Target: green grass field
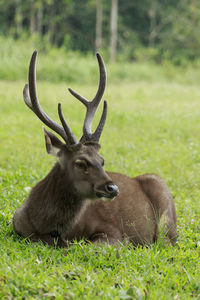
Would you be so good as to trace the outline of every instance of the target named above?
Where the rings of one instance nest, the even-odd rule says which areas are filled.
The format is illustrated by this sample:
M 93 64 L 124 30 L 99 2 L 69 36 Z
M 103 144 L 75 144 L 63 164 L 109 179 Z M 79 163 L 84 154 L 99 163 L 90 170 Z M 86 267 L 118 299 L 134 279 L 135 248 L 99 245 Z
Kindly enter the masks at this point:
M 132 177 L 143 173 L 155 173 L 161 176 L 168 184 L 175 201 L 178 219 L 178 241 L 175 247 L 169 246 L 160 241 L 148 248 L 134 248 L 130 246 L 94 246 L 83 242 L 73 244 L 67 249 L 55 249 L 41 243 L 33 244 L 21 239 L 13 232 L 12 217 L 16 209 L 27 196 L 27 187 L 31 187 L 48 173 L 54 163 L 54 159 L 46 154 L 41 121 L 24 105 L 22 98 L 23 81 L 8 82 L 0 80 L 0 228 L 0 299 L 7 299 L 182 299 L 200 299 L 200 186 L 199 181 L 200 159 L 200 89 L 195 78 L 188 83 L 177 81 L 171 82 L 160 79 L 158 75 L 156 80 L 146 81 L 123 81 L 119 84 L 109 83 L 104 97 L 108 102 L 108 119 L 101 140 L 101 153 L 105 159 L 105 169 L 123 173 Z M 82 124 L 85 112 L 82 105 L 68 93 L 66 84 L 38 82 L 38 92 L 41 104 L 49 115 L 57 120 L 57 102 L 61 101 L 66 118 L 77 137 L 81 136 Z M 71 87 L 87 97 L 93 97 L 97 86 L 71 84 Z M 97 114 L 96 122 L 101 115 Z

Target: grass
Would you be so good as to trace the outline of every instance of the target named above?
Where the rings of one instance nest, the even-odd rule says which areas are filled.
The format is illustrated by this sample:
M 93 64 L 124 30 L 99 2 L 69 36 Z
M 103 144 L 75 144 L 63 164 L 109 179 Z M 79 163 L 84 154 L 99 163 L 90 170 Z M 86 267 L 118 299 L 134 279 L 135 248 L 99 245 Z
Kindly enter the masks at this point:
M 56 249 L 38 243 L 33 244 L 21 239 L 13 232 L 12 217 L 16 209 L 27 196 L 27 187 L 31 187 L 49 171 L 55 160 L 46 154 L 41 123 L 24 104 L 22 98 L 23 81 L 0 81 L 0 187 L 1 191 L 0 198 L 0 299 L 198 299 L 200 295 L 200 191 L 199 179 L 200 159 L 200 90 L 195 79 L 187 82 L 187 75 L 183 74 L 182 83 L 178 80 L 170 83 L 157 75 L 157 80 L 146 81 L 123 81 L 119 84 L 109 82 L 105 97 L 108 101 L 108 118 L 101 141 L 102 148 L 101 153 L 104 157 L 106 170 L 116 171 L 132 176 L 152 172 L 161 175 L 167 183 L 174 197 L 178 218 L 178 241 L 175 247 L 169 246 L 160 241 L 148 248 L 133 248 L 129 245 L 123 245 L 117 248 L 109 245 L 94 246 L 83 242 L 73 244 L 67 249 Z M 41 81 L 38 85 L 38 94 L 45 111 L 54 119 L 58 119 L 56 103 L 61 100 L 66 118 L 78 138 L 81 134 L 84 109 L 66 90 L 66 84 Z M 95 92 L 95 85 L 83 85 L 71 83 L 71 87 L 87 97 L 92 97 Z
M 83 54 L 79 52 L 73 52 L 63 47 L 59 48 L 56 48 L 49 44 L 47 38 L 42 39 L 37 36 L 33 36 L 32 38 L 28 38 L 25 36 L 18 40 L 15 40 L 11 37 L 4 37 L 0 35 L 0 55 L 1 59 L 0 80 L 21 80 L 25 81 L 27 77 L 27 67 L 32 53 L 34 49 L 37 49 L 39 54 L 38 57 L 39 62 L 37 66 L 39 80 L 55 82 L 64 82 L 89 85 L 90 84 L 96 84 L 97 66 L 96 58 L 90 53 Z M 182 84 L 194 84 L 198 85 L 200 81 L 200 61 L 195 61 L 193 64 L 189 63 L 178 67 L 173 65 L 168 61 L 164 61 L 160 64 L 155 64 L 149 61 L 134 61 L 128 62 L 122 57 L 118 56 L 119 64 L 118 62 L 110 64 L 107 51 L 102 51 L 101 53 L 106 63 L 109 81 L 109 84 L 112 83 L 118 84 L 122 81 L 133 82 L 138 82 L 145 81 L 151 83 L 158 81 L 164 83 L 168 82 L 171 83 L 176 82 Z

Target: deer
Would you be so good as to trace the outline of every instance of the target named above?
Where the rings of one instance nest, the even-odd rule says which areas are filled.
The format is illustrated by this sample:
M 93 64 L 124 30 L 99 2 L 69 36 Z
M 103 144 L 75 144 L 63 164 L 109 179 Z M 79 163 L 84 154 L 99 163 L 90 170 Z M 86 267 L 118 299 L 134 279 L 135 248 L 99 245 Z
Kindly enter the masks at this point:
M 99 70 L 99 84 L 95 97 L 90 101 L 70 88 L 67 90 L 86 107 L 86 112 L 83 127 L 83 134 L 78 142 L 64 117 L 60 103 L 58 103 L 58 114 L 62 126 L 50 118 L 43 110 L 38 100 L 36 84 L 36 65 L 37 51 L 34 51 L 30 61 L 28 77 L 28 83 L 24 86 L 23 95 L 25 103 L 32 111 L 51 131 L 44 128 L 45 145 L 47 153 L 55 157 L 57 161 L 49 173 L 32 188 L 28 197 L 16 211 L 13 218 L 13 228 L 17 234 L 34 242 L 41 241 L 45 244 L 66 247 L 67 242 L 83 239 L 93 244 L 102 243 L 117 244 L 125 241 L 136 246 L 140 245 L 144 246 L 156 242 L 161 231 L 164 231 L 164 236 L 173 246 L 176 242 L 177 237 L 175 204 L 168 188 L 164 181 L 156 174 L 144 174 L 132 178 L 119 173 L 104 171 L 104 158 L 99 154 L 100 146 L 99 141 L 105 124 L 107 113 L 107 102 L 104 101 L 101 118 L 94 132 L 92 132 L 91 127 L 96 111 L 105 91 L 106 83 L 106 72 L 103 59 L 99 53 L 96 54 Z M 63 141 L 58 138 L 55 133 L 59 135 Z

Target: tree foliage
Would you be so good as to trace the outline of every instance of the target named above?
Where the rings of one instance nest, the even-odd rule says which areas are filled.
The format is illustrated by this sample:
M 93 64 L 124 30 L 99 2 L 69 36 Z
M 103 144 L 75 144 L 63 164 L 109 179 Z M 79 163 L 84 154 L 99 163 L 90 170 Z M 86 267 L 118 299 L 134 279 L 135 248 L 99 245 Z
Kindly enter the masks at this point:
M 129 59 L 143 59 L 146 57 L 159 61 L 165 58 L 169 59 L 178 64 L 186 60 L 193 60 L 200 57 L 200 37 L 199 33 L 200 21 L 200 2 L 197 0 L 161 0 L 126 1 L 118 0 L 118 28 L 117 53 L 122 55 Z M 18 39 L 24 36 L 38 35 L 42 38 L 45 37 L 52 44 L 59 47 L 63 46 L 67 49 L 74 50 L 78 50 L 84 53 L 95 50 L 96 32 L 96 11 L 98 1 L 92 0 L 14 0 L 12 1 L 0 0 L 0 34 L 5 36 L 11 35 Z M 110 23 L 112 0 L 108 1 L 102 0 L 102 35 L 101 46 L 106 52 L 109 48 L 111 37 Z

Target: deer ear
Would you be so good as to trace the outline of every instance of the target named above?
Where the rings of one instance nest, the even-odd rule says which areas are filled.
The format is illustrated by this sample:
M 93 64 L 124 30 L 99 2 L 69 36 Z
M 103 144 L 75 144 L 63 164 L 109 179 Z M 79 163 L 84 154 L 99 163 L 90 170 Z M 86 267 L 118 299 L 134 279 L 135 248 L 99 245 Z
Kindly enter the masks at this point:
M 47 153 L 53 156 L 58 157 L 58 154 L 61 149 L 61 147 L 65 144 L 63 143 L 52 133 L 48 131 L 44 128 L 42 129 L 44 129 L 45 141 Z

